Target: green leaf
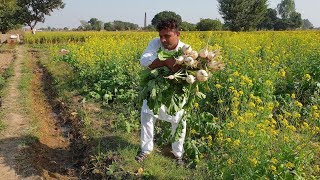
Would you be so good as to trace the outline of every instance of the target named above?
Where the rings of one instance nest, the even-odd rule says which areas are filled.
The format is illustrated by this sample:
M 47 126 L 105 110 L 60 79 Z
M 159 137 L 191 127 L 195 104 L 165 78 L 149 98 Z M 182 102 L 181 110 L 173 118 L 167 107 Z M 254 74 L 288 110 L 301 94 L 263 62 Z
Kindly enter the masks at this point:
M 159 48 L 158 52 L 157 50 L 158 57 L 161 61 L 165 61 L 166 59 L 175 58 L 181 55 L 182 55 L 182 51 L 180 47 L 178 51 L 166 51 L 160 48 Z

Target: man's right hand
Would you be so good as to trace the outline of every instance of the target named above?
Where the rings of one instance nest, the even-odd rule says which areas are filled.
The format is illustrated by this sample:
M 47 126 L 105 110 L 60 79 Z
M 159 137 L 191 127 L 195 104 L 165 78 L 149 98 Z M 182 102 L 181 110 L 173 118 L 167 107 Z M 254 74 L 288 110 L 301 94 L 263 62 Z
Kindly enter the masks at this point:
M 176 60 L 172 58 L 173 59 L 168 59 L 164 61 L 159 61 L 161 60 L 157 59 L 154 61 L 153 62 L 150 66 L 149 64 L 149 68 L 153 69 L 165 66 L 169 68 L 171 71 L 175 73 L 176 72 L 181 69 L 181 66 L 177 64 L 176 65 Z
M 180 70 L 181 68 L 182 67 L 178 64 L 176 64 L 176 60 L 174 59 L 168 59 L 164 61 L 166 66 L 173 72 L 175 73 L 176 72 Z

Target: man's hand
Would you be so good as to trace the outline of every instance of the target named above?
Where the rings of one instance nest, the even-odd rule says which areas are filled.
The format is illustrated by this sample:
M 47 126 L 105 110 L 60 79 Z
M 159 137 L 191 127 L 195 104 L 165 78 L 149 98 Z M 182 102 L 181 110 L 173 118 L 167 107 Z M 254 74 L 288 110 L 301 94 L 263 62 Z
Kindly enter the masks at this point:
M 149 68 L 153 69 L 165 66 L 169 68 L 171 71 L 175 73 L 176 72 L 181 69 L 181 66 L 177 64 L 175 64 L 176 62 L 176 60 L 172 58 L 173 59 L 168 59 L 164 61 L 159 61 L 161 60 L 157 59 L 154 61 L 153 62 L 150 66 L 149 64 Z
M 165 66 L 167 66 L 171 71 L 175 73 L 176 72 L 181 69 L 181 66 L 177 64 L 176 65 L 176 60 L 174 59 L 168 59 L 163 62 L 165 62 Z

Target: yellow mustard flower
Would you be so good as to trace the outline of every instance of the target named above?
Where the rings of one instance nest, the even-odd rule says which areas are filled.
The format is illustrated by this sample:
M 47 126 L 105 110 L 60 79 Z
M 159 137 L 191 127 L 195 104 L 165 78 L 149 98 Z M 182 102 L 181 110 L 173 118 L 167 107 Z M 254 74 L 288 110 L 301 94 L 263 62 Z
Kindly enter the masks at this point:
M 273 158 L 270 160 L 273 164 L 277 164 L 278 162 L 279 161 L 275 158 Z
M 235 125 L 233 122 L 230 122 L 226 124 L 226 127 L 229 129 L 233 128 Z
M 199 108 L 199 104 L 197 103 L 195 103 L 194 106 L 197 110 Z
M 231 138 L 226 138 L 225 140 L 230 143 L 232 140 Z
M 222 88 L 222 85 L 218 84 L 217 84 L 214 86 L 218 89 Z
M 277 170 L 277 168 L 273 165 L 272 165 L 269 167 L 271 171 L 276 172 Z
M 249 161 L 253 167 L 256 167 L 258 163 L 258 162 L 257 158 L 253 157 L 255 158 L 249 158 Z
M 297 107 L 301 108 L 303 106 L 302 103 L 296 100 L 295 99 L 294 103 Z
M 280 69 L 279 74 L 281 77 L 285 77 L 286 75 L 286 71 L 284 69 Z
M 268 80 L 267 79 L 266 84 L 267 86 L 271 86 L 272 85 L 272 81 Z
M 304 78 L 306 81 L 310 81 L 311 79 L 311 78 L 310 74 L 306 74 L 305 73 Z
M 230 165 L 234 164 L 234 160 L 233 162 L 232 158 L 229 158 L 227 161 L 228 165 Z
M 234 141 L 233 144 L 235 146 L 240 146 L 240 144 L 241 144 L 239 139 L 238 139 Z
M 286 167 L 291 170 L 292 169 L 296 166 L 291 162 L 289 162 L 285 164 Z
M 218 102 L 220 104 L 222 104 L 224 101 L 221 99 L 219 99 Z

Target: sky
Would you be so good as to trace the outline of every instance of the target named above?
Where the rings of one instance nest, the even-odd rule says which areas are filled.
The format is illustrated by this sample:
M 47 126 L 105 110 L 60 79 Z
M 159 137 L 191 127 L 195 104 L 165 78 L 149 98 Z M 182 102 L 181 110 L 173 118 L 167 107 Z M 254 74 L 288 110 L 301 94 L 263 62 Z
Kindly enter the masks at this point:
M 147 25 L 151 23 L 152 18 L 158 13 L 164 11 L 172 11 L 178 14 L 182 17 L 182 20 L 191 23 L 195 23 L 199 22 L 201 18 L 219 19 L 224 21 L 218 11 L 218 4 L 217 0 L 114 0 L 110 1 L 104 0 L 62 0 L 66 5 L 64 9 L 54 10 L 51 14 L 51 16 L 45 16 L 45 23 L 38 23 L 37 28 L 44 27 L 49 27 L 62 28 L 66 27 L 71 28 L 76 28 L 81 25 L 80 20 L 88 21 L 92 18 L 96 18 L 103 22 L 112 22 L 115 20 L 134 23 L 143 28 L 145 12 L 147 15 Z M 320 0 L 295 0 L 296 11 L 302 14 L 302 19 L 308 19 L 316 27 L 320 27 Z M 275 8 L 282 1 L 280 0 L 268 0 L 269 8 Z

